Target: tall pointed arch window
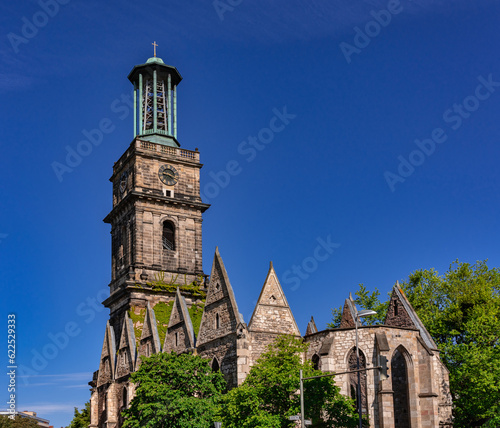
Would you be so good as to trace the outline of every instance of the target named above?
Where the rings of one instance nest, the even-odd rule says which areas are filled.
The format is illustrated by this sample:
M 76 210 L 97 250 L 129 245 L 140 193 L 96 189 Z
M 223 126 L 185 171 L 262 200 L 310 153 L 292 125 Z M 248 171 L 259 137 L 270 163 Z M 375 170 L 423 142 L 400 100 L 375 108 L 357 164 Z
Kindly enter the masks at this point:
M 361 371 L 360 377 L 361 385 L 358 384 L 358 376 L 357 372 L 349 374 L 349 389 L 351 396 L 356 402 L 356 409 L 360 408 L 359 407 L 358 400 L 358 389 L 360 389 L 361 395 L 361 407 L 363 415 L 368 413 L 367 396 L 367 384 L 366 371 Z M 349 354 L 347 359 L 349 371 L 353 371 L 357 370 L 357 364 L 356 349 L 352 348 Z M 366 369 L 366 358 L 363 352 L 360 349 L 359 354 L 359 365 L 360 369 Z
M 162 242 L 163 248 L 168 250 L 175 251 L 175 227 L 173 223 L 169 221 L 165 221 L 163 224 Z
M 395 351 L 391 360 L 392 388 L 394 392 L 394 399 L 393 403 L 394 407 L 394 428 L 411 428 L 410 406 L 408 376 L 408 365 L 405 357 L 406 351 L 401 345 Z

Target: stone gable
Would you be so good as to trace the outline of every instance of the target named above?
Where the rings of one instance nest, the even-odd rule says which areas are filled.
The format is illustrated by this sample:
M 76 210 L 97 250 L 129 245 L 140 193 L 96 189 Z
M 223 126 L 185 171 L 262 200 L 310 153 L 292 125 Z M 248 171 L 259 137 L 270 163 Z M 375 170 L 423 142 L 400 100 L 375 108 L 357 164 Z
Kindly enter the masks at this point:
M 110 382 L 114 379 L 116 356 L 116 347 L 115 343 L 114 332 L 110 325 L 108 320 L 106 327 L 104 340 L 102 348 L 99 370 L 97 381 L 97 385 L 98 387 L 105 384 Z
M 163 352 L 171 352 L 173 351 L 179 353 L 194 349 L 195 345 L 195 338 L 193 326 L 189 314 L 185 300 L 181 294 L 179 289 L 177 289 L 176 296 L 170 318 L 163 348 Z
M 199 345 L 224 336 L 228 334 L 235 333 L 238 325 L 242 320 L 227 273 L 220 255 L 218 249 L 216 249 L 211 274 L 210 281 L 208 287 L 206 300 L 197 341 Z
M 254 332 L 265 332 L 277 334 L 289 334 L 299 336 L 301 335 L 295 320 L 273 267 L 271 262 L 269 270 L 251 319 L 248 326 L 249 331 Z

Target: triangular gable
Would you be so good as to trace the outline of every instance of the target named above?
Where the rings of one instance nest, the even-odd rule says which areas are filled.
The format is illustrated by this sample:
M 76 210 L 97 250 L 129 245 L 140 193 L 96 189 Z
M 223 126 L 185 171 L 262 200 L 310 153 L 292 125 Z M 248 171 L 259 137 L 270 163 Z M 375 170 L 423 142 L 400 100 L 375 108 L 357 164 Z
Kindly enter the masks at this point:
M 104 384 L 111 382 L 114 378 L 116 358 L 116 347 L 115 342 L 114 331 L 111 327 L 109 321 L 108 321 L 106 325 L 105 335 L 102 348 L 97 385 L 98 387 Z
M 179 288 L 177 288 L 176 295 L 168 326 L 163 348 L 164 352 L 169 352 L 173 350 L 179 352 L 183 351 L 190 348 L 194 348 L 195 344 L 195 339 L 194 330 L 187 306 L 184 298 L 180 292 Z M 177 338 L 175 335 L 177 332 Z
M 216 247 L 206 299 L 197 340 L 197 346 L 201 344 L 222 336 L 235 332 L 238 324 L 244 322 L 242 316 L 239 312 L 233 290 L 231 285 L 223 262 L 218 249 Z
M 318 332 L 313 316 L 311 316 L 311 319 L 307 326 L 306 332 L 305 334 L 306 336 Z
M 133 323 L 126 312 L 125 314 L 120 341 L 119 343 L 116 367 L 116 373 L 115 377 L 118 378 L 131 373 L 135 370 L 136 356 L 136 341 Z
M 269 270 L 257 303 L 248 326 L 248 331 L 264 331 L 272 333 L 285 334 L 290 334 L 300 336 L 300 332 L 281 286 L 271 261 Z
M 340 324 L 340 328 L 355 328 L 355 320 L 357 316 L 357 309 L 350 293 L 349 298 L 345 300 L 345 304 L 344 305 Z
M 148 301 L 140 343 L 139 355 L 144 356 L 149 356 L 155 353 L 161 352 L 160 343 L 155 314 Z M 149 345 L 149 352 L 146 350 Z
M 385 324 L 389 326 L 402 327 L 417 328 L 420 332 L 422 338 L 426 345 L 432 350 L 436 350 L 437 346 L 429 333 L 423 324 L 408 300 L 398 282 L 394 286 L 385 321 Z

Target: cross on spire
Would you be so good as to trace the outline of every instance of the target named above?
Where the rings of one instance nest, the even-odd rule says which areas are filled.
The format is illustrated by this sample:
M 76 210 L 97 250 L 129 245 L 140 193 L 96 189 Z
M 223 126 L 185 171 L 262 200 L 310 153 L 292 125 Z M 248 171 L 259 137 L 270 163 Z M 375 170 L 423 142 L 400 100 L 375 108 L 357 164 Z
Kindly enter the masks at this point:
M 157 46 L 156 42 L 155 40 L 152 44 L 154 47 L 154 57 L 156 57 L 156 48 L 158 45 Z

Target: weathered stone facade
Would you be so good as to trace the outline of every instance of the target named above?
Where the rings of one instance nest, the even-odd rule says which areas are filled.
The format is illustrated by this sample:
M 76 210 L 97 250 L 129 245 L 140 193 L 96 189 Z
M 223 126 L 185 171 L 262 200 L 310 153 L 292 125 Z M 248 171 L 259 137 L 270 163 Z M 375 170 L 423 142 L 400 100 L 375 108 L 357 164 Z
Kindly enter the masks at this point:
M 110 297 L 102 303 L 110 309 L 110 319 L 106 325 L 99 367 L 91 382 L 91 428 L 117 428 L 122 426 L 121 412 L 133 400 L 135 388 L 129 376 L 139 368 L 141 358 L 160 352 L 192 352 L 208 359 L 214 370 L 221 370 L 229 386 L 236 387 L 244 381 L 252 366 L 278 335 L 285 334 L 302 337 L 277 276 L 271 264 L 248 326 L 239 311 L 233 289 L 218 249 L 216 249 L 210 276 L 204 274 L 202 268 L 202 214 L 209 206 L 200 199 L 200 152 L 181 149 L 173 135 L 137 135 L 113 168 L 113 209 L 104 221 L 111 224 L 112 246 L 112 278 L 110 284 Z M 447 370 L 441 361 L 436 345 L 412 308 L 398 284 L 395 285 L 384 326 L 358 326 L 361 367 L 366 368 L 361 377 L 362 407 L 373 428 L 408 428 L 451 427 L 451 402 Z M 310 346 L 302 358 L 310 359 L 317 368 L 325 372 L 345 372 L 356 368 L 355 347 L 356 308 L 351 296 L 345 302 L 340 328 L 319 331 L 312 317 L 303 340 Z M 155 78 L 159 72 L 180 83 L 180 74 L 173 68 L 155 60 L 153 72 L 142 65 L 134 68 L 133 73 L 143 72 Z M 357 374 L 337 375 L 336 381 L 344 395 L 354 396 L 358 387 Z M 380 356 L 386 357 L 390 363 L 389 378 L 382 381 L 377 368 Z M 161 179 L 161 168 L 170 168 L 170 181 Z M 165 107 L 158 116 L 164 121 Z M 137 99 L 142 100 L 140 91 Z

